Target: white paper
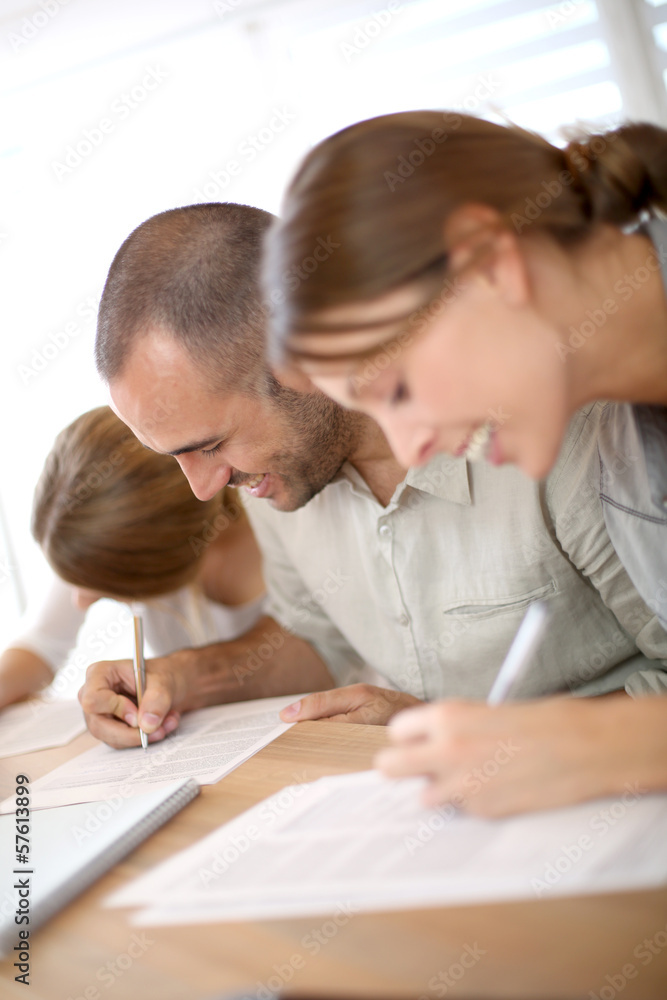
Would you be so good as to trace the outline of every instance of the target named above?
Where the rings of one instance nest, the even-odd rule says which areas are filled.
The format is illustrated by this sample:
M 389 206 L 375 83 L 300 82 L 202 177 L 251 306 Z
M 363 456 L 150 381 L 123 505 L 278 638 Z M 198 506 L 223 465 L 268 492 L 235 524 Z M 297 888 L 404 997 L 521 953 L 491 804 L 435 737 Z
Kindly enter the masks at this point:
M 0 758 L 15 755 L 22 754 L 67 744 L 87 729 L 82 709 L 77 700 L 33 700 L 10 706 L 0 711 Z
M 163 741 L 149 745 L 148 749 L 137 748 L 118 750 L 102 745 L 92 748 L 34 782 L 31 787 L 31 808 L 36 809 L 110 798 L 117 795 L 122 798 L 183 778 L 194 777 L 201 784 L 212 784 L 292 726 L 279 721 L 278 712 L 292 702 L 295 696 L 288 696 L 216 706 L 187 713 L 183 716 L 178 730 Z M 0 803 L 0 814 L 13 811 L 15 798 L 11 797 Z
M 421 779 L 391 782 L 375 772 L 329 777 L 306 785 L 289 786 L 122 889 L 107 901 L 109 905 L 150 907 L 134 916 L 135 923 L 154 925 L 331 914 L 341 907 L 350 914 L 364 910 L 412 908 L 639 888 L 667 884 L 667 795 L 643 797 L 632 787 L 617 799 L 598 800 L 574 807 L 499 820 L 484 820 L 457 813 L 451 806 L 429 811 L 420 805 Z

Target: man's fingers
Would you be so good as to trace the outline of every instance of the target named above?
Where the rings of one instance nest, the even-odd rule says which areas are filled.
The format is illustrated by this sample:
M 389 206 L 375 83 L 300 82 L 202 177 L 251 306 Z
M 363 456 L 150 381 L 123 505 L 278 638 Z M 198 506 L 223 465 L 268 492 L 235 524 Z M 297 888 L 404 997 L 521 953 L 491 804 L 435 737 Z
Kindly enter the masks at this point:
M 141 746 L 140 732 L 138 728 L 127 725 L 108 716 L 93 715 L 85 717 L 90 732 L 96 738 L 117 749 L 123 749 Z M 159 742 L 178 726 L 178 720 L 171 716 L 166 719 L 164 724 L 148 736 L 148 743 Z
M 114 716 L 131 726 L 137 726 L 137 708 L 135 703 L 129 698 L 117 692 L 107 688 L 97 689 L 86 686 L 79 691 L 79 700 L 86 716 Z
M 138 722 L 142 729 L 149 734 L 154 732 L 163 725 L 171 708 L 172 700 L 171 694 L 164 686 L 160 676 L 148 674 L 146 681 L 146 688 L 139 707 Z
M 341 697 L 341 693 L 346 689 L 334 689 L 330 691 L 312 693 L 304 697 L 299 701 L 282 710 L 279 717 L 286 722 L 314 720 L 339 714 L 350 707 L 349 695 Z

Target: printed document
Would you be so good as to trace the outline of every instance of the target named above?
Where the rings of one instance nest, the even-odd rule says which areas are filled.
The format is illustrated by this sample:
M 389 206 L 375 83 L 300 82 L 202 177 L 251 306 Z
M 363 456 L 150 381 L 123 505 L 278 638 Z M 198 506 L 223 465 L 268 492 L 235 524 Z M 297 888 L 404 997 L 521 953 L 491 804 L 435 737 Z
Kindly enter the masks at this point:
M 349 912 L 448 905 L 652 887 L 667 884 L 667 795 L 644 796 L 630 785 L 619 798 L 599 800 L 572 807 L 497 820 L 485 820 L 460 813 L 450 806 L 427 810 L 420 803 L 421 779 L 393 781 L 371 771 L 325 778 L 285 788 L 117 892 L 108 905 L 146 907 L 135 916 L 135 922 L 149 925 L 332 914 L 343 903 Z
M 183 715 L 179 728 L 162 741 L 149 745 L 147 751 L 139 747 L 119 751 L 104 745 L 96 746 L 55 769 L 31 784 L 31 807 L 36 809 L 110 798 L 115 795 L 125 798 L 169 782 L 192 777 L 200 784 L 213 784 L 293 725 L 281 723 L 277 713 L 294 700 L 294 695 L 205 708 Z M 14 800 L 12 796 L 0 803 L 0 813 L 13 812 Z

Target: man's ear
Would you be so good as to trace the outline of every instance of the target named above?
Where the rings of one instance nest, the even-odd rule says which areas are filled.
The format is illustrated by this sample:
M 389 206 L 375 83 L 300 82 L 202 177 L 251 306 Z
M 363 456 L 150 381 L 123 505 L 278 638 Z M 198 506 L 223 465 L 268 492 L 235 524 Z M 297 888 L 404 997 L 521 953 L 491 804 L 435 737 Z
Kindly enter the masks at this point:
M 494 287 L 497 293 L 510 305 L 522 305 L 529 296 L 529 280 L 517 234 L 510 230 L 497 210 L 488 205 L 473 203 L 467 203 L 452 211 L 444 223 L 444 240 L 452 274 L 475 273 Z

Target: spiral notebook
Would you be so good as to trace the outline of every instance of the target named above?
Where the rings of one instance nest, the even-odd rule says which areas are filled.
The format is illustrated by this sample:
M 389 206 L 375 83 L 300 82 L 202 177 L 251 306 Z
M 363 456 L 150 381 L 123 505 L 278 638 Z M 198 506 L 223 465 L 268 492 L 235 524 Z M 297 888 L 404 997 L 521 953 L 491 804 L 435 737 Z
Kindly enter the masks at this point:
M 35 931 L 182 809 L 199 794 L 200 786 L 194 779 L 187 779 L 129 798 L 113 795 L 104 800 L 35 811 L 29 816 L 29 828 L 27 832 L 13 813 L 0 816 L 0 959 L 11 953 L 18 941 L 20 929 Z M 18 849 L 27 842 L 29 846 L 25 863 L 18 859 L 27 853 Z M 17 909 L 22 923 L 17 923 Z M 27 913 L 29 924 L 23 920 Z

